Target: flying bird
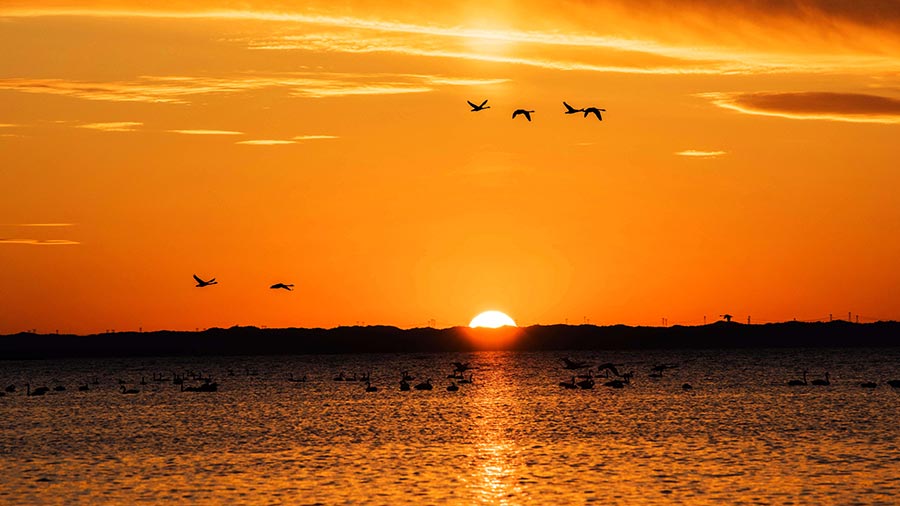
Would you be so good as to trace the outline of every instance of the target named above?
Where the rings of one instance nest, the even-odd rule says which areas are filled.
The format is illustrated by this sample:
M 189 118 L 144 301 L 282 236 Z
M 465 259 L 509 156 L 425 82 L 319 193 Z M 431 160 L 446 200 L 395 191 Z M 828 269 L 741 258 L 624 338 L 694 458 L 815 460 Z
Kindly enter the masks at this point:
M 563 104 L 566 108 L 565 114 L 573 114 L 584 111 L 584 109 L 577 109 L 573 107 L 564 101 Z
M 293 289 L 294 284 L 290 284 L 278 283 L 270 286 L 270 289 L 283 289 L 288 291 L 292 291 Z
M 472 108 L 470 112 L 475 112 L 482 111 L 482 110 L 490 108 L 490 106 L 485 106 L 488 101 L 486 98 L 480 105 L 477 105 L 470 101 L 466 101 Z
M 536 111 L 532 110 L 518 109 L 514 111 L 512 115 L 512 119 L 515 119 L 519 114 L 524 115 L 524 116 L 530 123 L 531 119 L 531 113 L 533 113 Z
M 197 283 L 196 287 L 201 287 L 199 288 L 205 287 L 211 285 L 218 284 L 215 278 L 211 278 L 209 281 L 205 281 L 199 277 L 195 274 L 194 273 L 193 277 Z
M 584 117 L 586 117 L 590 114 L 594 114 L 597 118 L 598 120 L 602 121 L 601 111 L 606 113 L 606 109 L 601 109 L 594 107 L 591 107 L 583 109 Z

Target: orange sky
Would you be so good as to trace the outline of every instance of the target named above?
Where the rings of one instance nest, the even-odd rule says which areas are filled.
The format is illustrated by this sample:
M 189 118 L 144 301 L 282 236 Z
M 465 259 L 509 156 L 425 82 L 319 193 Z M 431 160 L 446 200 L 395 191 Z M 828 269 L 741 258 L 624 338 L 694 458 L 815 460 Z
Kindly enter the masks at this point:
M 235 325 L 329 327 L 360 322 L 408 327 L 465 325 L 479 311 L 499 308 L 522 324 L 590 321 L 599 324 L 701 323 L 726 312 L 758 322 L 859 314 L 862 320 L 900 317 L 900 171 L 900 8 L 892 0 L 857 3 L 821 0 L 681 1 L 635 3 L 622 0 L 457 2 L 434 7 L 418 2 L 169 1 L 126 1 L 7 1 L 0 10 L 0 332 L 188 329 Z M 563 114 L 562 102 L 607 108 L 603 122 Z M 472 114 L 464 102 L 488 98 L 492 109 Z M 193 287 L 192 273 L 221 281 L 203 290 Z M 518 107 L 537 110 L 532 123 L 509 116 Z M 267 289 L 274 282 L 295 282 L 294 293 Z

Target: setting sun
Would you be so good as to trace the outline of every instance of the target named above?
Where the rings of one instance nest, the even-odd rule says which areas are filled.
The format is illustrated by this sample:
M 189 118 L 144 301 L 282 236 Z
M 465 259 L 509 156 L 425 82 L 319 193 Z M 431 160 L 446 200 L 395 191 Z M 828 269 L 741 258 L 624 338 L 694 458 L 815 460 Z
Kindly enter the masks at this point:
M 510 317 L 504 313 L 492 310 L 483 312 L 478 315 L 471 320 L 470 325 L 471 328 L 477 328 L 481 327 L 490 328 L 497 328 L 507 326 L 515 327 L 516 325 L 515 321 Z

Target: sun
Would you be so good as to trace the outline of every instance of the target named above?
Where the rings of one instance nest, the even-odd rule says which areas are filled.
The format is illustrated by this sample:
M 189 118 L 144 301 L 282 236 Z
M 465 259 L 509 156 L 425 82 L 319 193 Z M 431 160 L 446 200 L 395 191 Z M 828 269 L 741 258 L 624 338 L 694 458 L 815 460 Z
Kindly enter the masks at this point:
M 499 311 L 492 310 L 483 312 L 472 319 L 469 326 L 472 328 L 486 327 L 484 328 L 497 328 L 507 326 L 517 327 L 515 321 L 510 317 L 504 313 Z

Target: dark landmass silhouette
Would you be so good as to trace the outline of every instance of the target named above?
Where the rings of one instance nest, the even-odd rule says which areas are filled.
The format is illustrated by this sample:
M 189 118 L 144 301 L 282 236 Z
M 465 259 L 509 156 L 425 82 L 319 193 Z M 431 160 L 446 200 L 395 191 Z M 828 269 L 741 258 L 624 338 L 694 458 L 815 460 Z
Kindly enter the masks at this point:
M 264 329 L 253 327 L 214 328 L 197 332 L 173 331 L 106 333 L 82 336 L 77 335 L 20 333 L 0 337 L 0 360 L 93 357 L 335 354 L 347 353 L 452 352 L 497 349 L 527 351 L 575 350 L 682 349 L 900 347 L 900 322 L 893 321 L 859 324 L 839 320 L 826 323 L 789 322 L 757 325 L 723 322 L 700 326 L 649 327 L 576 325 L 539 325 L 521 328 L 473 329 L 466 327 L 401 329 L 389 326 L 341 327 L 332 329 L 310 328 Z

